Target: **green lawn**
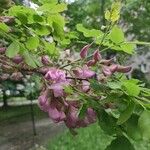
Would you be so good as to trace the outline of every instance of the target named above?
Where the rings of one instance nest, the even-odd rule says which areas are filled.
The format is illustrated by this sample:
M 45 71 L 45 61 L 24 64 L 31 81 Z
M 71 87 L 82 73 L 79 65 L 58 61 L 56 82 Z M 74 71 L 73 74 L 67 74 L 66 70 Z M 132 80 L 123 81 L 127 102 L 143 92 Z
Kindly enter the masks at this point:
M 55 137 L 55 138 L 49 141 L 48 142 L 47 149 L 50 150 L 103 150 L 110 144 L 113 139 L 113 137 L 111 137 L 105 134 L 96 123 L 95 125 L 91 125 L 91 126 L 86 128 L 82 128 L 78 130 L 78 135 L 76 136 L 72 136 L 68 130 Z M 130 140 L 134 145 L 135 150 L 150 150 L 150 141 L 149 144 L 145 141 L 140 141 L 134 142 L 131 140 Z M 117 148 L 114 150 L 128 150 L 122 147 L 121 148 Z

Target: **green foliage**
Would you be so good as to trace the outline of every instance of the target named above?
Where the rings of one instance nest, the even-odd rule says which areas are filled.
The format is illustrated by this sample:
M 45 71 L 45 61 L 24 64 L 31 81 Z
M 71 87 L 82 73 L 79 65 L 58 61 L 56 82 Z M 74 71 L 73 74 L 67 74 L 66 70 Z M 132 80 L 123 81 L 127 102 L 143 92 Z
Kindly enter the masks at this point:
M 110 12 L 108 9 L 105 13 L 105 19 L 111 22 L 115 22 L 119 20 L 120 15 L 121 3 L 119 2 L 114 2 L 111 7 L 111 8 Z
M 37 37 L 30 37 L 27 39 L 26 46 L 29 50 L 31 50 L 36 49 L 39 45 L 39 38 Z
M 124 40 L 124 34 L 121 28 L 117 26 L 114 26 L 109 35 L 110 40 L 116 44 L 118 44 L 124 42 L 125 38 Z
M 150 126 L 149 128 L 150 122 L 150 111 L 146 110 L 141 114 L 141 115 L 138 122 L 139 127 L 142 134 L 143 138 L 148 139 L 150 139 Z
M 12 58 L 18 54 L 20 50 L 20 44 L 19 46 L 18 42 L 14 41 L 15 42 L 12 42 L 9 46 L 6 51 L 6 56 L 9 56 L 7 57 Z
M 114 138 L 105 134 L 100 128 L 97 124 L 95 125 L 91 125 L 90 127 L 79 129 L 79 134 L 76 136 L 72 136 L 69 131 L 66 131 L 57 136 L 53 139 L 48 142 L 48 144 L 47 149 L 49 150 L 53 149 L 54 150 L 86 150 L 84 149 L 91 150 L 91 149 L 98 150 L 104 150 L 111 142 Z
M 134 106 L 136 105 L 132 102 L 130 104 L 130 101 L 127 107 L 124 112 L 123 111 L 118 119 L 117 124 L 120 125 L 127 121 L 131 116 L 134 110 Z
M 105 149 L 108 150 L 128 150 L 126 149 L 131 150 L 135 150 L 132 144 L 131 143 L 126 137 L 122 136 L 118 136 L 117 138 L 112 141 L 110 145 Z
M 6 34 L 10 31 L 10 27 L 4 23 L 0 23 L 1 34 L 5 39 L 7 41 L 12 41 L 12 44 L 8 47 L 7 52 L 7 56 L 11 58 L 18 54 L 22 55 L 24 58 L 26 63 L 31 67 L 35 68 L 41 65 L 37 59 L 39 56 L 39 54 L 45 54 L 50 56 L 51 57 L 55 57 L 59 55 L 58 48 L 56 48 L 59 44 L 59 48 L 62 46 L 70 44 L 71 40 L 70 42 L 69 36 L 65 35 L 64 32 L 65 20 L 63 16 L 59 13 L 67 9 L 67 5 L 63 3 L 59 3 L 55 0 L 47 0 L 43 1 L 39 1 L 38 6 L 39 4 L 39 8 L 36 10 L 23 6 L 17 6 L 15 5 L 10 8 L 6 14 L 6 15 L 15 17 L 15 23 L 11 24 L 12 33 Z M 52 40 L 53 38 L 53 43 L 49 43 L 45 38 L 47 36 L 51 36 Z M 13 32 L 16 30 L 18 32 Z
M 98 38 L 102 37 L 103 33 L 102 31 L 94 29 L 90 29 L 92 30 L 86 28 L 81 24 L 77 24 L 77 26 L 76 26 L 78 31 L 82 32 L 85 37 L 91 37 Z
M 116 137 L 107 135 L 96 123 L 95 125 L 91 125 L 90 127 L 78 129 L 78 135 L 74 136 L 71 135 L 69 131 L 65 131 L 62 133 L 61 133 L 52 139 L 49 140 L 47 144 L 48 145 L 47 148 L 49 150 L 53 149 L 54 150 L 86 150 L 92 150 L 90 149 L 97 150 L 116 150 L 116 149 L 120 150 L 124 149 L 125 150 L 131 149 L 131 150 L 135 149 L 136 150 L 148 150 L 150 147 L 150 142 L 146 141 L 139 140 L 137 141 L 136 142 L 131 139 L 129 139 L 124 136 L 120 136 Z
M 9 32 L 10 28 L 4 23 L 0 23 L 0 30 L 3 30 L 5 32 Z

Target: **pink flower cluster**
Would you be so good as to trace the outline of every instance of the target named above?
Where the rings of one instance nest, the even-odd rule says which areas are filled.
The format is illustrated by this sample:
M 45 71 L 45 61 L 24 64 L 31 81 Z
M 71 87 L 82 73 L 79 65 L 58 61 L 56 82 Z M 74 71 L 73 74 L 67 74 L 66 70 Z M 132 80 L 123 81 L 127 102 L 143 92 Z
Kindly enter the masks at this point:
M 89 124 L 94 123 L 96 120 L 96 114 L 92 108 L 87 108 L 87 111 L 84 118 L 82 119 L 79 118 L 78 113 L 81 103 L 80 105 L 79 101 L 67 101 L 66 96 L 67 98 L 67 95 L 64 90 L 64 88 L 70 84 L 71 84 L 71 82 L 69 79 L 68 80 L 64 71 L 56 68 L 49 68 L 49 71 L 46 73 L 45 78 L 47 81 L 48 85 L 46 89 L 41 93 L 41 95 L 38 100 L 39 100 L 39 105 L 42 110 L 48 113 L 50 118 L 55 122 L 57 123 L 63 121 L 64 121 L 67 126 L 67 127 L 72 128 L 84 127 L 88 125 Z M 78 74 L 78 77 L 84 77 L 82 78 L 94 76 L 95 73 L 91 71 L 89 73 L 87 69 L 84 70 L 77 70 Z
M 107 60 L 103 60 L 101 54 L 100 55 L 98 48 L 93 54 L 93 59 L 88 61 L 87 64 L 87 66 L 92 66 L 96 65 L 97 61 L 98 62 L 101 64 L 102 68 L 102 72 L 104 75 L 104 76 L 108 77 L 112 75 L 113 73 L 118 72 L 122 73 L 126 73 L 130 72 L 132 68 L 130 67 L 132 66 L 123 66 L 116 64 L 114 64 L 113 59 Z M 84 46 L 80 53 L 81 58 L 86 58 L 88 53 L 88 51 L 90 47 L 90 45 L 86 45 L 85 48 Z
M 90 45 L 85 45 L 87 46 L 83 47 L 80 53 L 80 57 L 84 62 L 83 66 L 79 67 L 76 67 L 71 70 L 71 78 L 67 77 L 66 72 L 62 70 L 55 68 L 47 67 L 49 68 L 42 69 L 40 70 L 45 76 L 46 83 L 47 85 L 45 89 L 41 94 L 39 98 L 39 105 L 42 110 L 48 113 L 50 118 L 55 122 L 57 123 L 63 121 L 64 121 L 67 127 L 71 128 L 75 128 L 84 127 L 92 123 L 96 122 L 96 112 L 92 109 L 94 108 L 87 108 L 84 118 L 81 119 L 78 114 L 80 109 L 82 105 L 80 101 L 74 100 L 69 101 L 67 98 L 68 94 L 64 92 L 65 87 L 70 86 L 75 86 L 77 91 L 89 94 L 90 90 L 90 84 L 89 79 L 93 78 L 97 79 L 97 75 L 95 71 L 92 70 L 92 66 L 96 65 L 98 63 L 98 67 L 101 67 L 101 73 L 106 77 L 110 77 L 113 73 L 118 72 L 126 73 L 130 71 L 132 67 L 128 66 L 126 67 L 118 65 L 114 63 L 113 59 L 107 60 L 102 59 L 102 57 L 98 49 L 94 52 L 92 56 L 89 56 L 93 58 L 89 60 L 88 59 L 88 51 L 90 47 Z M 42 61 L 44 64 L 48 64 L 50 62 L 47 57 L 42 57 Z

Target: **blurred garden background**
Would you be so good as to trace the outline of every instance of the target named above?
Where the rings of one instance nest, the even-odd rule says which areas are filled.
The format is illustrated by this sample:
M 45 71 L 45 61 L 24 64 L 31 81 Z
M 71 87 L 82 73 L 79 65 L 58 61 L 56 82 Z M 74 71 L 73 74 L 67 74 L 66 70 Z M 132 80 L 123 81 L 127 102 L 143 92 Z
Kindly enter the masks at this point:
M 49 116 L 39 109 L 37 99 L 41 88 L 39 76 L 26 76 L 20 81 L 7 80 L 2 82 L 0 81 L 0 150 L 27 150 L 31 149 L 44 150 L 103 150 L 107 147 L 107 150 L 111 150 L 108 146 L 113 139 L 113 137 L 106 135 L 100 128 L 97 123 L 86 128 L 77 130 L 78 134 L 79 135 L 73 136 L 63 123 L 59 124 L 55 124 L 47 117 Z M 59 0 L 59 2 L 63 2 L 68 4 L 68 9 L 63 14 L 65 17 L 67 22 L 64 30 L 74 31 L 69 36 L 73 38 L 78 38 L 78 42 L 75 40 L 70 41 L 63 41 L 64 47 L 69 43 L 69 49 L 78 53 L 83 45 L 82 41 L 88 41 L 89 39 L 76 32 L 76 25 L 82 23 L 86 27 L 90 29 L 102 29 L 105 25 L 104 13 L 114 0 Z M 123 7 L 121 13 L 121 18 L 119 24 L 123 29 L 126 35 L 129 40 L 136 40 L 148 42 L 150 41 L 150 0 L 122 0 Z M 136 47 L 136 54 L 131 58 L 127 58 L 128 64 L 132 64 L 133 68 L 132 73 L 128 74 L 129 77 L 133 77 L 139 79 L 145 83 L 146 87 L 150 88 L 150 47 L 144 45 Z M 39 5 L 36 0 L 0 0 L 0 11 L 9 7 L 10 3 L 15 3 L 18 5 L 23 5 L 27 7 L 35 8 Z M 136 150 L 150 150 L 150 144 L 139 141 L 133 144 Z M 111 51 L 104 56 L 108 59 L 116 55 L 116 51 Z M 122 147 L 116 147 L 116 150 L 126 150 L 123 146 L 127 142 L 121 138 Z M 74 45 L 78 45 L 75 48 Z M 130 150 L 130 144 L 128 149 Z

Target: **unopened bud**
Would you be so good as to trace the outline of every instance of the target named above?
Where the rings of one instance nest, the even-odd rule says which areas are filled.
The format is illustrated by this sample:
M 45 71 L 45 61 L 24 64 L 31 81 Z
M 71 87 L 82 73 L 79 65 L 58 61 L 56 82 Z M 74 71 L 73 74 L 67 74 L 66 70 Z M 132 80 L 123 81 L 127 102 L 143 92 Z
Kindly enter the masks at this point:
M 114 58 L 112 58 L 108 60 L 101 60 L 100 63 L 107 66 L 108 65 L 112 64 L 114 62 Z
M 99 49 L 95 51 L 93 55 L 94 60 L 97 62 L 102 58 L 100 53 L 99 50 Z
M 88 45 L 84 46 L 81 50 L 80 55 L 81 58 L 85 58 L 87 55 L 88 51 L 90 47 L 90 45 Z
M 23 61 L 23 57 L 19 55 L 18 55 L 13 58 L 12 59 L 13 62 L 17 64 L 19 64 Z
M 96 61 L 94 60 L 89 60 L 87 63 L 88 68 L 90 66 L 94 66 L 96 63 Z
M 50 63 L 50 61 L 49 56 L 46 55 L 41 57 L 41 62 L 45 65 L 49 65 Z
M 130 66 L 118 66 L 117 71 L 118 72 L 123 73 L 127 73 L 131 71 L 132 67 Z

